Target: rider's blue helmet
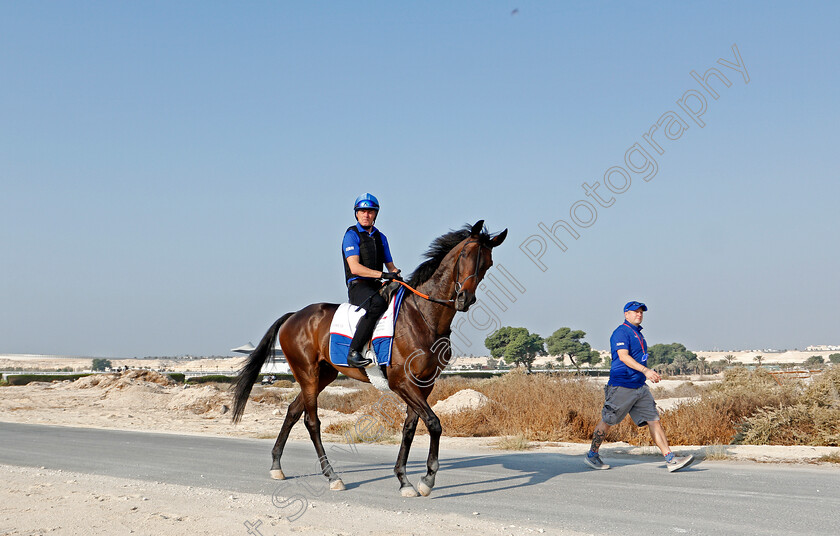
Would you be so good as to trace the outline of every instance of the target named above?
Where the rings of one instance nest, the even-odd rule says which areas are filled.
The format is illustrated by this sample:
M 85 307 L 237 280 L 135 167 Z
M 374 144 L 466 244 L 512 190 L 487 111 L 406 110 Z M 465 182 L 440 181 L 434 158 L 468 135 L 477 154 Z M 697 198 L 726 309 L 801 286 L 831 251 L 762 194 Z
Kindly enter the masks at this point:
M 366 193 L 361 195 L 356 199 L 354 207 L 354 211 L 362 209 L 371 209 L 379 211 L 380 207 L 379 203 L 376 197 L 369 193 Z

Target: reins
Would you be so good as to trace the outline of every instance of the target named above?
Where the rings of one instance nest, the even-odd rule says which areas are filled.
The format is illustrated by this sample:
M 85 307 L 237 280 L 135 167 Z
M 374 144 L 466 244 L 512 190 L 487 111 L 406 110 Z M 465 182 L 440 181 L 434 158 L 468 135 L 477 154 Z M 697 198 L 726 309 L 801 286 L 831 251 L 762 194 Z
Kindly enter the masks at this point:
M 477 253 L 476 272 L 468 276 L 462 281 L 458 281 L 459 273 L 460 261 L 467 246 L 472 243 L 478 242 L 481 247 L 486 247 L 477 240 L 469 240 L 462 248 L 454 268 L 454 276 L 456 288 L 456 295 L 467 281 L 471 278 L 476 277 L 480 260 L 480 247 Z M 456 300 L 454 298 L 447 300 L 442 300 L 430 297 L 430 296 L 420 292 L 401 280 L 396 279 L 394 280 L 419 297 L 431 302 L 443 305 L 455 309 L 453 304 Z
M 451 304 L 455 301 L 454 299 L 446 300 L 440 300 L 420 292 L 409 285 L 403 281 L 399 280 L 394 280 L 398 283 L 419 297 L 431 302 L 440 304 L 454 309 L 454 306 Z

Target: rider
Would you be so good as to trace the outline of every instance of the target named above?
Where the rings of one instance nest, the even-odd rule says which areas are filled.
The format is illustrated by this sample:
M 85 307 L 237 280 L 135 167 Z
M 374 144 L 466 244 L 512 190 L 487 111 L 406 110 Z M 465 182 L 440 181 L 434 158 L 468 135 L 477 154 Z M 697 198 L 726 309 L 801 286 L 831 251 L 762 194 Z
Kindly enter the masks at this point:
M 357 224 L 349 227 L 345 233 L 342 245 L 346 284 L 348 284 L 349 303 L 366 309 L 366 313 L 358 322 L 354 336 L 351 342 L 348 357 L 348 366 L 357 367 L 366 367 L 372 362 L 361 354 L 362 348 L 372 336 L 376 322 L 388 307 L 385 300 L 378 292 L 381 287 L 379 279 L 389 280 L 400 279 L 399 272 L 393 261 L 386 236 L 373 226 L 380 207 L 378 200 L 368 192 L 356 198 L 354 209 Z M 383 271 L 383 265 L 388 268 L 388 272 Z

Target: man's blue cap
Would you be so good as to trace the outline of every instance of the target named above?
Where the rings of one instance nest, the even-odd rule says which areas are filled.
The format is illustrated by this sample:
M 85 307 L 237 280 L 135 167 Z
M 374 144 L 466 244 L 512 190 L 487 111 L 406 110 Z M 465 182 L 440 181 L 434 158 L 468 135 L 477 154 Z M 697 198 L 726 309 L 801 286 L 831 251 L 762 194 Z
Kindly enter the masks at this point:
M 647 311 L 648 309 L 644 303 L 636 301 L 629 301 L 624 307 L 624 312 L 633 311 L 640 309 L 643 311 Z

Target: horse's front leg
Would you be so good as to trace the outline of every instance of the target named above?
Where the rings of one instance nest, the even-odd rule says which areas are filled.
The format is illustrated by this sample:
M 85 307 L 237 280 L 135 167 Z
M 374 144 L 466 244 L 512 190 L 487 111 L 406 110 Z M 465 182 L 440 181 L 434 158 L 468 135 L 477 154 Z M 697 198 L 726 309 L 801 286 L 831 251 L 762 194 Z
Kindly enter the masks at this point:
M 418 484 L 417 489 L 422 496 L 429 496 L 435 483 L 436 474 L 439 468 L 439 448 L 440 438 L 442 434 L 442 427 L 439 419 L 431 409 L 424 399 L 425 411 L 421 415 L 429 432 L 430 440 L 429 454 L 427 460 L 427 472 Z
M 414 436 L 414 430 L 416 426 L 417 417 L 422 418 L 429 432 L 430 438 L 430 447 L 427 462 L 427 472 L 417 486 L 417 491 L 424 496 L 428 496 L 434 486 L 436 474 L 439 468 L 439 446 L 442 429 L 439 419 L 431 409 L 427 401 L 428 396 L 433 386 L 421 389 L 408 381 L 409 385 L 399 389 L 399 393 L 408 405 L 408 413 L 403 433 L 404 437 L 396 470 L 398 471 L 402 462 L 403 472 L 405 468 L 405 460 L 403 456 L 407 459 L 409 447 Z M 409 482 L 397 472 L 403 490 Z M 406 434 L 410 424 L 410 435 Z M 412 418 L 412 411 L 415 415 Z
M 409 453 L 415 434 L 419 416 L 410 406 L 407 406 L 407 414 L 403 429 L 400 449 L 394 471 L 400 483 L 400 492 L 403 497 L 415 497 L 419 494 L 407 478 L 406 471 L 407 460 Z

